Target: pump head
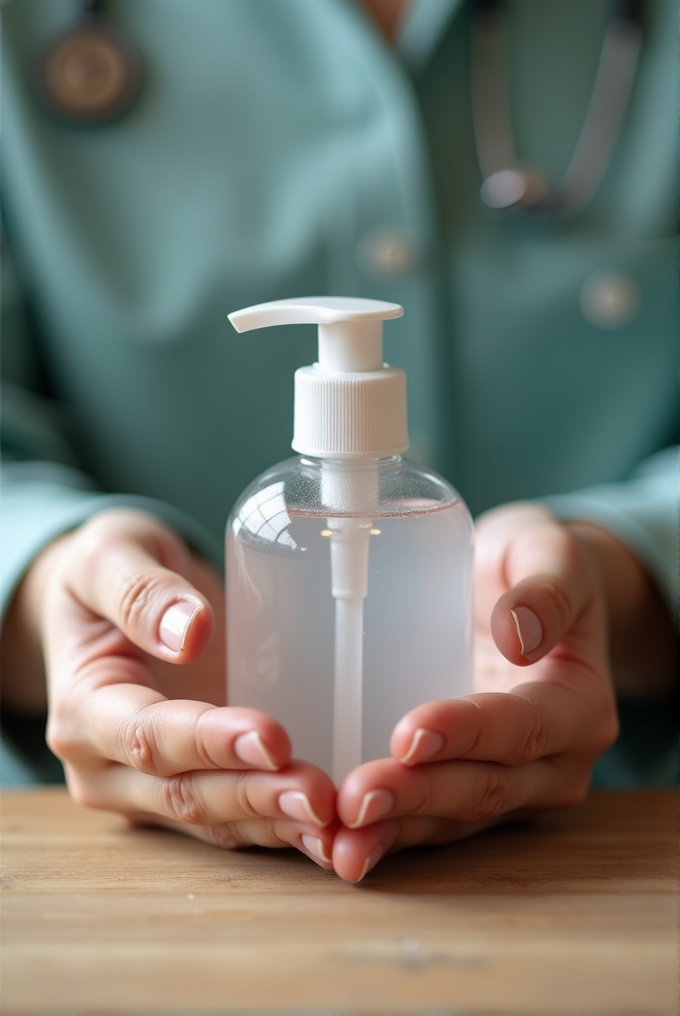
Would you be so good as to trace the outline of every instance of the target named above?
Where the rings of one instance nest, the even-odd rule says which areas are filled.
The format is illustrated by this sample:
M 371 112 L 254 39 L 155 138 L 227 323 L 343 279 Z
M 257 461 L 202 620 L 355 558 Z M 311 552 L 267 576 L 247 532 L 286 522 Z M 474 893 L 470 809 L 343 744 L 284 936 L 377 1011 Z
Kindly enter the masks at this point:
M 376 458 L 396 454 L 408 449 L 405 372 L 382 363 L 382 320 L 401 317 L 404 309 L 396 304 L 373 300 L 342 297 L 312 297 L 269 302 L 234 312 L 228 318 L 238 332 L 274 325 L 314 323 L 318 325 L 319 337 L 318 363 L 297 370 L 295 376 L 295 413 L 293 449 L 301 454 L 324 458 Z

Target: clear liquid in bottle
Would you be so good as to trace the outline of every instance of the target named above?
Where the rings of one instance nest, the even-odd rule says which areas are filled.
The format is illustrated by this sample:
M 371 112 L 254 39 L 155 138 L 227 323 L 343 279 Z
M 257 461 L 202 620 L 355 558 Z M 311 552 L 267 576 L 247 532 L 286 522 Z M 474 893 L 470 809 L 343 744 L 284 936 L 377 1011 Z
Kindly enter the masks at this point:
M 296 458 L 267 473 L 249 489 L 232 513 L 227 530 L 228 704 L 258 708 L 280 721 L 291 737 L 295 756 L 315 763 L 338 779 L 343 775 L 334 770 L 334 718 L 338 601 L 331 595 L 331 540 L 346 527 L 366 526 L 369 541 L 367 594 L 363 602 L 362 667 L 359 740 L 361 761 L 389 756 L 389 741 L 394 726 L 407 711 L 428 700 L 462 696 L 472 691 L 472 630 L 471 585 L 473 544 L 471 519 L 464 503 L 446 482 L 396 457 L 380 465 L 378 502 L 344 518 L 321 503 L 320 463 Z

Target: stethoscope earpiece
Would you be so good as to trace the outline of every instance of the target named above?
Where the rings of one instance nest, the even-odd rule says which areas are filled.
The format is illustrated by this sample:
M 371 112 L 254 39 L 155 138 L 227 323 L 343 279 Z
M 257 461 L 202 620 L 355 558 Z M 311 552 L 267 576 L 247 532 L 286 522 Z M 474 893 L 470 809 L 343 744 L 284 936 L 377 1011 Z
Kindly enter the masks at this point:
M 51 42 L 44 51 L 39 63 L 39 85 L 42 98 L 47 107 L 61 118 L 71 122 L 86 125 L 104 124 L 117 117 L 127 109 L 138 90 L 140 78 L 140 61 L 133 47 L 121 34 L 102 22 L 99 16 L 101 5 L 89 5 L 75 25 Z

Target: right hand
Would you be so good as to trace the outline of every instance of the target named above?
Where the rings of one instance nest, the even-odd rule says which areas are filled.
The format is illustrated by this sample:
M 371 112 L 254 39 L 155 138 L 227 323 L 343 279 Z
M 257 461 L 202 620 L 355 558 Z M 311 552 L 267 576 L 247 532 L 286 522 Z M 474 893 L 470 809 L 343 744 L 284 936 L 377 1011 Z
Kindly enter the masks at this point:
M 47 548 L 31 568 L 17 595 L 22 601 L 7 618 L 30 611 L 22 627 L 40 641 L 47 683 L 49 746 L 63 762 L 70 794 L 81 805 L 121 812 L 133 821 L 167 825 L 223 847 L 297 847 L 326 869 L 331 867 L 336 792 L 328 776 L 312 765 L 292 760 L 288 734 L 275 720 L 256 710 L 226 707 L 224 595 L 220 578 L 159 520 L 139 512 L 115 509 L 100 513 Z

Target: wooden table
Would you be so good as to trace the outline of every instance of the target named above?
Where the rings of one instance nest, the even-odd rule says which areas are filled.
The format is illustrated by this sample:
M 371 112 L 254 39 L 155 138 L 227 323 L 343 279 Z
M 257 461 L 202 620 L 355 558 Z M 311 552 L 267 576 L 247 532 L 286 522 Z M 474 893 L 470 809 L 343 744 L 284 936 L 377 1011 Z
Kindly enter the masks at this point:
M 672 792 L 594 793 L 581 808 L 547 817 L 532 828 L 502 828 L 450 847 L 415 851 L 385 859 L 360 887 L 346 884 L 294 851 L 229 853 L 166 831 L 131 829 L 118 816 L 78 809 L 59 788 L 4 794 L 3 963 L 3 1013 L 95 1013 L 290 1009 L 396 1013 L 420 1011 L 569 1012 L 669 1014 L 676 1013 L 678 940 L 674 891 L 675 847 L 675 796 Z

